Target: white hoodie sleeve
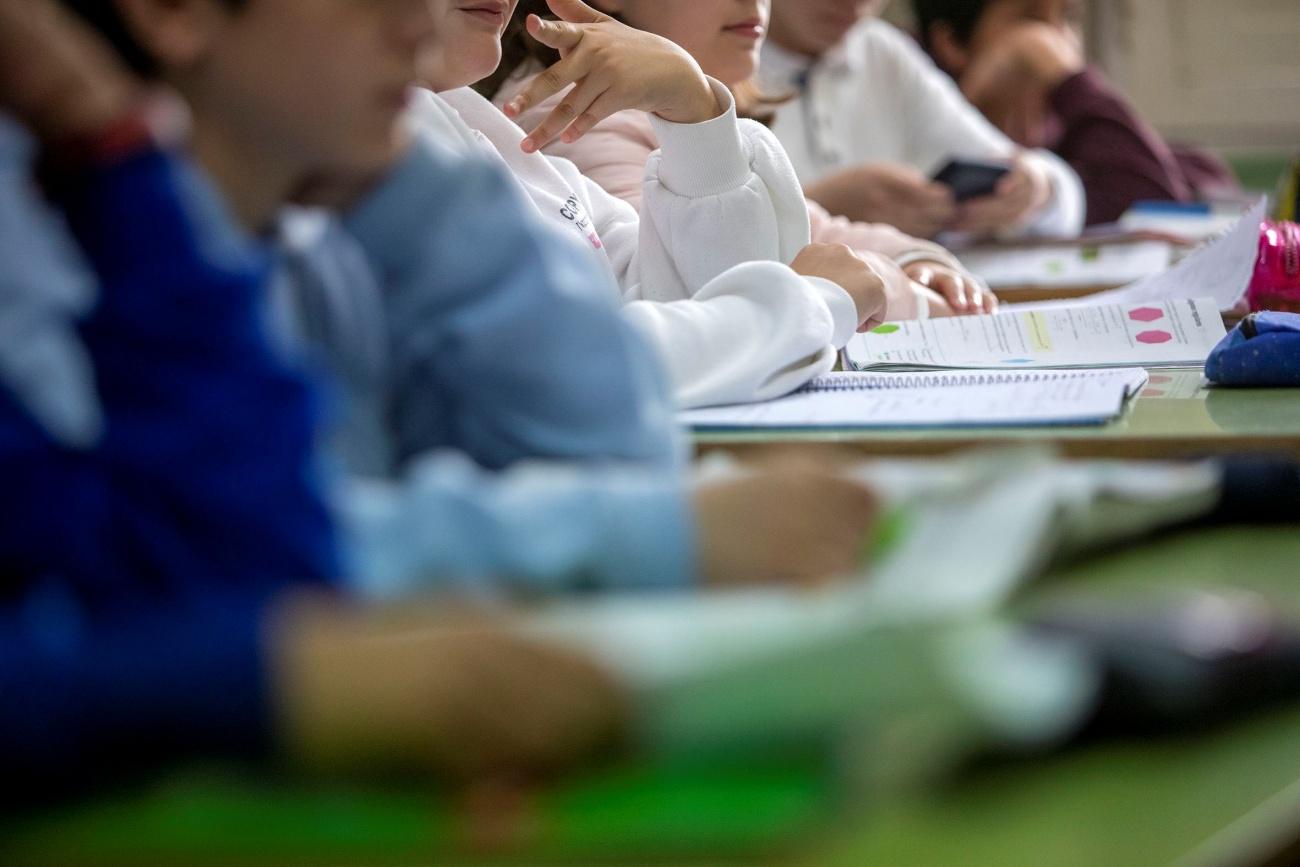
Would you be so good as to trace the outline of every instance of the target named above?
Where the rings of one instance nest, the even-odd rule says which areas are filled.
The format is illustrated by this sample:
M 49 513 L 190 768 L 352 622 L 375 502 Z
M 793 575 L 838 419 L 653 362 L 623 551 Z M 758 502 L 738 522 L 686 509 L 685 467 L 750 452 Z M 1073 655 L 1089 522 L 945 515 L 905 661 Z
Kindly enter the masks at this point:
M 582 174 L 600 184 L 607 191 L 630 202 L 639 212 L 638 249 L 633 282 L 624 285 L 642 299 L 668 301 L 692 297 L 714 278 L 737 264 L 756 261 L 791 262 L 811 240 L 804 192 L 785 153 L 771 132 L 761 125 L 737 118 L 734 99 L 725 85 L 709 79 L 719 100 L 727 109 L 717 118 L 698 124 L 674 124 L 638 111 L 622 111 L 601 122 L 593 131 L 574 143 L 554 142 L 546 152 L 571 160 Z M 527 112 L 520 122 L 527 129 L 541 121 L 563 97 L 557 96 Z
M 681 408 L 759 401 L 783 396 L 833 368 L 837 349 L 845 345 L 857 329 L 853 302 L 839 286 L 819 278 L 805 279 L 779 263 L 757 262 L 734 267 L 705 286 L 694 299 L 674 302 L 633 301 L 625 306 L 624 315 L 660 351 L 666 363 Z
M 736 230 L 723 225 L 680 236 L 681 247 L 658 243 L 648 258 L 646 239 L 655 235 L 633 206 L 603 189 L 566 159 L 521 152 L 522 133 L 492 107 L 493 117 L 484 116 L 484 104 L 477 96 L 458 90 L 443 97 L 494 146 L 543 215 L 568 227 L 567 237 L 590 240 L 585 228 L 593 229 L 597 247 L 618 280 L 623 294 L 625 316 L 656 348 L 669 371 L 678 405 L 685 408 L 768 399 L 790 392 L 833 366 L 836 349 L 845 345 L 858 326 L 856 306 L 846 291 L 830 281 L 804 278 L 774 259 L 782 238 L 793 235 L 799 241 L 791 257 L 806 243 L 807 217 L 801 197 L 797 201 L 803 218 L 787 231 L 777 231 L 775 216 L 766 221 L 773 239 L 766 248 L 731 241 L 728 256 L 715 256 L 710 265 L 695 261 L 682 269 L 671 258 L 673 248 L 680 256 L 701 259 Z M 730 145 L 718 144 L 719 158 L 736 157 L 735 178 L 756 202 L 763 185 L 754 182 L 733 118 Z M 709 122 L 702 134 L 727 140 L 723 124 Z M 688 292 L 681 273 L 693 273 L 699 285 Z M 734 194 L 727 183 L 714 200 Z

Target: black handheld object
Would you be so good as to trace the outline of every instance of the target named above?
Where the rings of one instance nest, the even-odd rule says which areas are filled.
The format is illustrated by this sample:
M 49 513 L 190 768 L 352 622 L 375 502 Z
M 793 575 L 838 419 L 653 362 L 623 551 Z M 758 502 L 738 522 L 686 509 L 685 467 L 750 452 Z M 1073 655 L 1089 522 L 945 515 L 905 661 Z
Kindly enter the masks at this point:
M 934 175 L 933 180 L 950 188 L 958 202 L 989 196 L 994 193 L 1000 180 L 1010 172 L 1010 168 L 1005 164 L 955 159 L 948 163 Z

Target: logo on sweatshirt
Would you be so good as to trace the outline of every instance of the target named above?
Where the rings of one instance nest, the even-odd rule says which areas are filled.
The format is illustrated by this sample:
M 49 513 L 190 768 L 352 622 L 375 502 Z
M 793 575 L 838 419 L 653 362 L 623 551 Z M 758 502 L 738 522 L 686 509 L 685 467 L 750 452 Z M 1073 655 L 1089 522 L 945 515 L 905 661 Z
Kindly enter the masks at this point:
M 571 195 L 561 207 L 560 213 L 562 217 L 573 224 L 578 231 L 582 233 L 589 243 L 597 250 L 603 249 L 603 244 L 590 219 L 583 204 L 576 197 Z

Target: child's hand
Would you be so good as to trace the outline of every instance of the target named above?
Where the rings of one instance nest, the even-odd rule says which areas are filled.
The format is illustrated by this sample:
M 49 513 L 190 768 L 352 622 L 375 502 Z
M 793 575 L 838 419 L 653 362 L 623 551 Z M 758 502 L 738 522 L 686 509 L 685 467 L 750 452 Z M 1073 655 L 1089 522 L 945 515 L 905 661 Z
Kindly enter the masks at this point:
M 140 86 L 105 45 L 69 12 L 50 0 L 0 0 L 0 107 L 14 115 L 48 146 L 95 134 L 109 126 L 131 108 Z
M 844 244 L 811 244 L 803 249 L 791 264 L 792 270 L 801 275 L 826 279 L 842 287 L 854 301 L 861 330 L 868 330 L 886 321 L 889 304 L 885 280 L 870 262 Z
M 868 488 L 835 474 L 831 468 L 817 465 L 796 464 L 773 467 L 742 479 L 704 486 L 696 494 L 700 567 L 706 583 L 714 587 L 784 584 L 799 586 L 813 585 L 860 570 L 870 531 L 878 515 L 877 500 Z
M 900 163 L 877 162 L 857 165 L 832 175 L 809 186 L 809 196 L 832 212 L 856 221 L 888 224 L 916 237 L 931 238 L 948 227 L 958 215 L 958 207 L 950 188 L 933 181 L 912 167 Z
M 1032 215 L 1048 203 L 1052 194 L 1051 181 L 1045 169 L 1035 160 L 1022 153 L 1014 161 L 1010 172 L 1000 180 L 994 194 L 966 202 L 961 209 L 961 216 L 951 228 L 957 231 L 986 235 L 1017 227 L 1028 221 Z
M 628 709 L 620 687 L 591 661 L 567 650 L 514 635 L 504 625 L 471 615 L 411 609 L 361 614 L 315 604 L 292 606 L 277 623 L 272 659 L 281 735 L 290 756 L 310 770 L 332 773 L 431 773 L 459 782 L 507 774 L 511 779 L 558 772 L 587 760 L 617 744 L 628 725 Z
M 970 315 L 997 312 L 998 299 L 982 282 L 970 274 L 942 263 L 931 261 L 917 261 L 908 264 L 903 270 L 911 280 L 938 293 L 944 300 L 951 315 Z
M 538 75 L 526 89 L 504 106 L 505 113 L 513 119 L 571 85 L 575 85 L 557 108 L 523 140 L 523 149 L 528 152 L 540 150 L 561 136 L 565 142 L 576 141 L 604 119 L 621 110 L 636 109 L 651 112 L 672 123 L 699 123 L 719 116 L 724 111 L 699 65 L 686 51 L 667 39 L 626 26 L 576 0 L 548 0 L 549 7 L 562 21 L 546 21 L 533 14 L 526 23 L 530 34 L 542 43 L 560 51 L 563 60 Z
M 1029 148 L 1038 145 L 1051 94 L 1066 80 L 1084 69 L 1086 64 L 1081 38 L 1075 30 L 1042 22 L 1027 22 L 1019 25 L 975 60 L 963 74 L 959 84 L 965 96 L 1013 140 Z

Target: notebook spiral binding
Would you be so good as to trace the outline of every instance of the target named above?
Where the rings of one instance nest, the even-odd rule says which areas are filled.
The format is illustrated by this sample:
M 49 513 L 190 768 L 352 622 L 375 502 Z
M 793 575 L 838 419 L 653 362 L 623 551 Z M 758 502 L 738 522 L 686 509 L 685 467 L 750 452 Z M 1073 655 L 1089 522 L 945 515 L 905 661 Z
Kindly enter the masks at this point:
M 1093 372 L 1050 371 L 953 373 L 931 374 L 899 374 L 895 375 L 863 374 L 847 377 L 821 377 L 810 382 L 803 390 L 813 392 L 876 390 L 926 388 L 961 387 L 1002 384 L 1017 384 L 1096 377 Z

